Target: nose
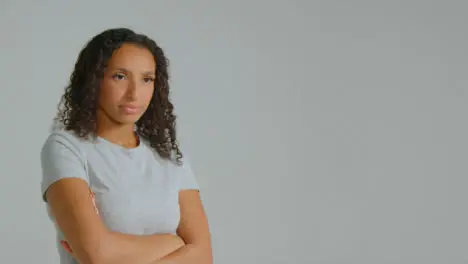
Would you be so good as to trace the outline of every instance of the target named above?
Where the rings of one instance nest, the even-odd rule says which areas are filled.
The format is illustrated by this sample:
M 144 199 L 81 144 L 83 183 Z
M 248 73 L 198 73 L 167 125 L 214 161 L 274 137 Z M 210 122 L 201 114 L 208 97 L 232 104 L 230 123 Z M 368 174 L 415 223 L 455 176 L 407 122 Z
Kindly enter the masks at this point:
M 138 85 L 134 80 L 131 80 L 128 82 L 127 93 L 126 92 L 127 98 L 128 98 L 132 100 L 136 100 L 137 99 L 137 95 Z

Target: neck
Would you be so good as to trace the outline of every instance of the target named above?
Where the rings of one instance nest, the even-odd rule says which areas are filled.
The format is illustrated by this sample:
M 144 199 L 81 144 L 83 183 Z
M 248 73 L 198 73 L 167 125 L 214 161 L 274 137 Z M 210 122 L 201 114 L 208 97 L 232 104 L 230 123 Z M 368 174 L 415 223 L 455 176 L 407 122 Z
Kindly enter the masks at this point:
M 112 120 L 104 113 L 98 110 L 97 129 L 97 135 L 109 141 L 124 147 L 130 148 L 138 146 L 138 138 L 134 131 L 134 124 L 120 124 Z

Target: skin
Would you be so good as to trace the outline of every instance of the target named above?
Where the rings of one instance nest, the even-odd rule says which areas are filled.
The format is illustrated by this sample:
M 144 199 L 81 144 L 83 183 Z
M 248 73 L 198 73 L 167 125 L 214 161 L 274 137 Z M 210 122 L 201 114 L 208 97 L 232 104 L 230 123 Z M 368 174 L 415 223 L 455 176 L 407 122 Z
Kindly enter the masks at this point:
M 96 213 L 92 198 L 89 194 L 89 188 L 86 182 L 77 178 L 66 178 L 58 181 L 51 185 L 46 194 L 49 205 L 59 227 L 63 232 L 74 255 L 80 263 L 87 264 L 149 264 L 192 263 L 209 264 L 213 263 L 210 235 L 207 219 L 198 190 L 184 190 L 179 193 L 179 204 L 181 212 L 181 219 L 176 235 L 170 234 L 159 234 L 144 236 L 132 235 L 109 231 Z M 136 147 L 139 143 L 138 138 L 133 129 L 135 122 L 141 117 L 148 107 L 154 91 L 155 65 L 154 58 L 150 52 L 144 48 L 130 44 L 125 44 L 117 50 L 109 61 L 102 80 L 99 106 L 97 114 L 98 118 L 97 134 L 110 141 L 128 148 Z
M 137 145 L 136 138 L 133 132 L 133 127 L 136 121 L 141 117 L 148 107 L 154 91 L 154 82 L 156 66 L 153 56 L 147 49 L 125 43 L 121 48 L 117 50 L 108 63 L 101 86 L 101 92 L 97 116 L 98 126 L 98 135 L 120 145 L 127 147 L 134 147 Z

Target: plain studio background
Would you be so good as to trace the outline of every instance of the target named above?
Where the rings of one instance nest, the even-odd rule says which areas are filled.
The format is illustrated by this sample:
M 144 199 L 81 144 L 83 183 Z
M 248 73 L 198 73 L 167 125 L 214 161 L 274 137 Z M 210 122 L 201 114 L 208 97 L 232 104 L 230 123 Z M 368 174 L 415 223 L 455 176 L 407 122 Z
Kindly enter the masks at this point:
M 353 263 L 357 264 L 400 263 L 415 264 L 468 263 L 467 152 L 468 19 L 466 19 L 467 1 L 212 1 L 2 1 L 0 7 L 1 51 L 0 62 L 1 147 L 0 238 L 0 263 L 57 263 L 53 228 L 46 215 L 39 191 L 40 175 L 39 152 L 79 51 L 93 35 L 108 27 L 129 26 L 154 38 L 165 50 L 171 61 L 173 98 L 179 118 L 179 134 L 199 180 L 212 229 L 215 264 L 259 263 Z

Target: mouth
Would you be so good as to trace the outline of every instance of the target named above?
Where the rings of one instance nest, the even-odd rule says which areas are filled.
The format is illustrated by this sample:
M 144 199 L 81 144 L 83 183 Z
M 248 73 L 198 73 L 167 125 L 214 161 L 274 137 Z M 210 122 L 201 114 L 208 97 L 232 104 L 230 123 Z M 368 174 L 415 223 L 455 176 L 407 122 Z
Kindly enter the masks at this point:
M 134 106 L 130 105 L 124 105 L 120 106 L 120 110 L 121 108 L 122 110 L 125 114 L 136 114 L 138 112 L 139 108 L 139 107 Z

